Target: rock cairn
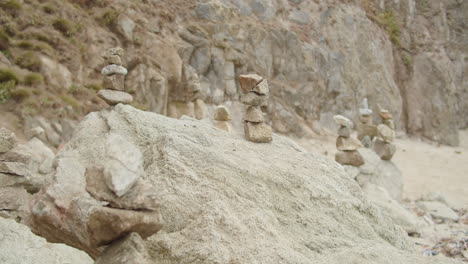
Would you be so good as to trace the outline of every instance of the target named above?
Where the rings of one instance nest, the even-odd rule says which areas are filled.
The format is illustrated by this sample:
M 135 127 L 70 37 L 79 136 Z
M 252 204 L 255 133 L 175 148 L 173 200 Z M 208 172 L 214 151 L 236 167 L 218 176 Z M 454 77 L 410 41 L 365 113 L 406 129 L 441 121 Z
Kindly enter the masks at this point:
M 215 122 L 216 122 L 215 126 L 220 129 L 230 132 L 232 131 L 232 126 L 229 121 L 231 120 L 231 115 L 229 110 L 226 106 L 222 105 L 221 105 L 216 108 L 216 109 L 214 117 Z
M 373 112 L 369 107 L 367 98 L 364 98 L 362 102 L 361 107 L 359 110 L 359 114 L 360 124 L 357 128 L 358 135 L 358 139 L 360 140 L 364 147 L 368 148 L 372 148 L 373 141 L 376 135 L 376 127 L 373 123 L 372 116 Z
M 106 61 L 109 64 L 101 70 L 101 74 L 104 76 L 103 85 L 103 89 L 98 92 L 98 96 L 105 101 L 110 105 L 115 105 L 119 103 L 129 104 L 133 101 L 133 97 L 129 93 L 125 92 L 124 82 L 125 76 L 128 72 L 126 68 L 122 66 L 123 49 L 119 47 L 108 49 L 102 56 Z
M 338 150 L 335 156 L 335 161 L 343 165 L 348 165 L 358 167 L 364 164 L 364 160 L 361 154 L 356 150 L 362 146 L 359 141 L 351 137 L 351 130 L 353 126 L 352 121 L 345 117 L 340 115 L 335 115 L 334 118 L 335 122 L 339 125 L 338 134 L 339 135 L 336 142 L 336 146 Z
M 374 150 L 377 154 L 383 160 L 391 160 L 393 156 L 396 151 L 396 146 L 392 143 L 395 138 L 395 128 L 394 124 L 393 117 L 388 110 L 382 109 L 379 105 L 379 115 L 382 119 L 383 123 L 377 126 L 377 133 L 378 137 L 374 144 Z
M 241 102 L 247 106 L 244 118 L 244 130 L 245 136 L 248 141 L 259 143 L 267 143 L 272 141 L 272 129 L 265 122 L 261 106 L 266 106 L 269 98 L 269 89 L 267 80 L 256 74 L 249 74 L 247 75 L 240 75 L 239 80 L 242 91 Z

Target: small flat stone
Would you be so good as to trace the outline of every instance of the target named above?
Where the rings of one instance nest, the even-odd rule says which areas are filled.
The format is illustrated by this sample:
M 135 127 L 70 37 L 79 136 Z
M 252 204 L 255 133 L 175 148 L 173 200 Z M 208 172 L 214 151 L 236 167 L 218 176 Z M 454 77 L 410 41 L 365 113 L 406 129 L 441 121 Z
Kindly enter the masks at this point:
M 262 81 L 252 89 L 252 91 L 258 94 L 264 95 L 268 95 L 269 93 L 269 88 L 268 83 L 266 79 L 265 79 Z
M 248 106 L 244 117 L 244 121 L 246 121 L 254 123 L 259 123 L 264 122 L 264 118 L 263 113 L 260 107 L 258 106 Z
M 336 115 L 333 117 L 336 123 L 341 126 L 352 128 L 353 126 L 353 122 L 349 119 L 341 115 Z
M 338 130 L 338 135 L 341 137 L 349 138 L 351 134 L 351 129 L 349 127 L 341 126 L 340 127 Z
M 340 136 L 339 136 L 336 141 L 336 146 L 338 150 L 344 151 L 348 151 L 357 150 L 357 149 L 362 147 L 361 143 L 357 140 L 353 138 L 349 137 L 348 138 Z
M 127 75 L 128 72 L 126 68 L 122 66 L 114 64 L 111 64 L 105 67 L 101 70 L 101 74 L 108 76 L 116 74 L 119 75 Z
M 374 150 L 379 157 L 383 160 L 391 160 L 396 151 L 396 146 L 393 144 L 382 141 L 384 140 L 378 139 L 377 139 L 374 144 Z
M 121 91 L 124 91 L 124 81 L 125 75 L 120 75 L 114 74 L 116 75 L 104 76 L 103 83 L 103 88 L 106 89 Z
M 21 176 L 25 177 L 30 175 L 30 174 L 29 170 L 25 164 L 17 162 L 0 162 L 0 173 L 8 174 L 13 175 Z
M 371 116 L 373 112 L 371 109 L 365 108 L 360 108 L 359 110 L 359 114 L 362 116 Z
M 215 112 L 214 119 L 218 121 L 227 121 L 231 120 L 231 115 L 229 110 L 226 106 L 222 105 L 221 105 L 217 107 Z
M 245 122 L 244 125 L 244 130 L 246 139 L 249 141 L 257 143 L 267 143 L 272 141 L 272 131 L 271 127 L 264 123 L 257 123 Z
M 4 153 L 12 149 L 17 145 L 17 141 L 16 136 L 13 132 L 5 128 L 0 128 L 0 153 Z
M 245 75 L 240 75 L 239 78 L 239 83 L 243 92 L 245 93 L 249 93 L 255 86 L 262 82 L 263 79 L 264 78 L 256 74 L 247 74 Z
M 260 95 L 253 92 L 249 92 L 245 94 L 242 94 L 240 99 L 243 104 L 255 106 L 266 106 L 268 102 L 269 95 Z
M 128 104 L 132 102 L 133 101 L 133 97 L 129 94 L 125 92 L 112 90 L 107 89 L 103 89 L 98 92 L 98 97 L 99 97 L 105 101 L 110 105 L 114 105 L 120 103 Z
M 387 110 L 383 110 L 379 112 L 379 116 L 384 120 L 391 119 L 393 119 L 392 113 L 391 115 Z
M 377 126 L 377 128 L 378 136 L 384 140 L 385 142 L 390 143 L 394 141 L 395 136 L 395 132 L 391 128 L 386 125 L 382 124 L 381 124 Z
M 362 166 L 364 164 L 364 160 L 361 154 L 357 151 L 338 151 L 335 156 L 335 161 L 343 165 L 348 165 L 358 167 Z

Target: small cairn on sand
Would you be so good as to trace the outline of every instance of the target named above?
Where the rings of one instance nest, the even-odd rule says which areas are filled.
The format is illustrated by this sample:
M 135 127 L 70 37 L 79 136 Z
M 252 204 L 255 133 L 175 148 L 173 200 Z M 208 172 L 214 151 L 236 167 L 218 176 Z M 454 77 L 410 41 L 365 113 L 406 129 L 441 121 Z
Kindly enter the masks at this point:
M 101 70 L 101 73 L 104 77 L 103 85 L 103 89 L 98 92 L 98 96 L 105 101 L 110 105 L 115 105 L 119 103 L 129 104 L 133 101 L 133 97 L 129 94 L 125 92 L 124 81 L 125 76 L 128 72 L 126 68 L 122 66 L 123 49 L 119 47 L 108 49 L 102 56 L 106 61 L 109 64 Z
M 266 106 L 269 98 L 269 89 L 267 80 L 256 74 L 248 74 L 246 75 L 240 75 L 239 78 L 240 85 L 243 93 L 241 96 L 241 102 L 247 106 L 244 118 L 244 130 L 245 136 L 248 141 L 259 143 L 267 143 L 272 141 L 272 129 L 265 122 L 261 106 Z
M 232 130 L 232 125 L 230 124 L 231 116 L 229 109 L 225 106 L 221 105 L 216 108 L 214 116 L 214 119 L 216 123 L 215 126 L 220 129 L 229 132 L 233 131 Z
M 372 116 L 373 111 L 368 107 L 368 102 L 367 98 L 364 98 L 362 102 L 361 107 L 359 110 L 359 114 L 360 124 L 357 129 L 358 135 L 358 139 L 360 140 L 364 147 L 369 148 L 373 147 L 372 146 L 373 141 L 376 135 L 376 127 L 373 123 Z
M 379 115 L 382 119 L 383 123 L 377 126 L 377 133 L 378 137 L 374 144 L 374 150 L 377 154 L 383 160 L 391 160 L 393 156 L 396 151 L 396 146 L 392 143 L 395 138 L 395 128 L 394 124 L 393 117 L 388 110 L 383 109 L 379 107 Z
M 336 142 L 336 146 L 338 150 L 335 156 L 335 161 L 343 165 L 349 165 L 353 166 L 358 167 L 364 164 L 364 160 L 361 154 L 356 150 L 362 146 L 359 141 L 351 137 L 351 130 L 353 126 L 352 121 L 345 117 L 340 115 L 335 115 L 334 118 L 335 122 L 339 125 L 338 134 L 339 135 Z

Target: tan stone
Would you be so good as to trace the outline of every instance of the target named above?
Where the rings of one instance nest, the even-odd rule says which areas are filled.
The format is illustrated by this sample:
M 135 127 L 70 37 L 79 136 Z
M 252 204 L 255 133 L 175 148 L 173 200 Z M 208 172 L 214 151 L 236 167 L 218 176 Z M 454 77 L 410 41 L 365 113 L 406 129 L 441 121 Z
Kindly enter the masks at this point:
M 26 165 L 22 163 L 16 162 L 6 162 L 0 161 L 0 173 L 4 173 L 6 174 L 22 176 L 26 177 L 30 175 L 30 173 Z
M 262 82 L 263 79 L 264 78 L 256 74 L 247 74 L 245 75 L 240 75 L 239 78 L 239 83 L 243 92 L 245 93 L 249 93 L 255 86 Z
M 105 51 L 102 55 L 103 58 L 110 64 L 122 65 L 121 57 L 124 55 L 124 52 L 122 48 L 118 47 L 114 48 L 111 48 Z
M 382 140 L 378 139 L 377 139 L 374 144 L 374 150 L 379 157 L 383 160 L 391 160 L 396 151 L 396 147 L 394 144 L 388 143 Z
M 124 81 L 125 75 L 115 74 L 114 75 L 106 76 L 104 76 L 103 81 L 103 88 L 106 89 L 121 91 L 123 91 L 125 90 L 124 85 Z
M 336 146 L 338 150 L 345 151 L 357 150 L 357 149 L 362 147 L 362 144 L 357 140 L 353 138 L 348 137 L 348 138 L 340 136 L 339 136 L 336 141 Z
M 338 135 L 341 137 L 349 138 L 351 134 L 351 128 L 343 126 L 340 126 L 339 130 L 338 128 Z
M 112 90 L 107 89 L 103 89 L 98 92 L 98 97 L 99 97 L 105 101 L 110 105 L 114 105 L 120 103 L 128 104 L 132 102 L 133 101 L 133 97 L 129 94 L 125 92 Z
M 353 126 L 353 122 L 349 119 L 341 115 L 336 115 L 332 118 L 334 118 L 335 123 L 341 126 L 352 128 Z
M 390 128 L 387 125 L 381 124 L 377 126 L 377 128 L 378 136 L 384 140 L 385 142 L 390 143 L 394 141 L 395 135 L 395 131 Z
M 394 121 L 393 119 L 385 119 L 387 120 L 383 120 L 383 124 L 387 125 L 390 129 L 395 130 L 395 126 Z
M 258 106 L 248 106 L 244 117 L 244 121 L 246 121 L 254 123 L 259 123 L 264 122 L 264 118 L 263 113 L 260 107 Z
M 227 121 L 231 120 L 231 115 L 229 110 L 226 106 L 222 105 L 221 105 L 217 107 L 215 111 L 214 120 L 219 121 Z
M 232 126 L 229 121 L 215 121 L 216 123 L 215 122 L 215 127 L 217 127 L 219 129 L 223 130 L 227 132 L 232 132 L 233 130 Z
M 0 128 L 0 153 L 4 153 L 12 149 L 17 145 L 17 141 L 16 137 L 14 133 L 5 128 Z
M 260 95 L 253 92 L 249 92 L 245 94 L 242 94 L 240 99 L 243 104 L 255 106 L 265 106 L 269 103 L 268 102 L 269 95 Z
M 271 127 L 264 123 L 257 123 L 245 122 L 244 125 L 244 130 L 246 139 L 249 141 L 257 143 L 267 143 L 272 141 L 272 131 Z
M 357 129 L 358 135 L 358 139 L 361 140 L 366 136 L 368 136 L 372 139 L 377 136 L 377 126 L 373 125 L 371 125 L 361 124 Z
M 358 167 L 362 166 L 364 164 L 364 160 L 361 154 L 357 151 L 338 151 L 335 156 L 335 161 L 343 165 L 348 165 Z
M 372 125 L 373 122 L 372 117 L 371 115 L 360 115 L 359 118 L 361 123 L 363 124 Z
M 269 94 L 269 88 L 268 83 L 266 79 L 265 79 L 262 81 L 253 88 L 252 91 L 258 94 L 265 95 Z
M 391 115 L 387 110 L 383 110 L 379 112 L 379 116 L 384 120 L 391 119 L 393 119 L 392 113 Z
M 196 99 L 194 103 L 194 110 L 195 118 L 199 120 L 206 118 L 208 112 L 207 107 L 204 101 L 200 99 Z
M 160 215 L 159 211 L 140 211 L 119 209 L 107 207 L 96 207 L 89 216 L 88 229 L 90 232 L 90 237 L 91 245 L 96 246 L 106 245 L 115 240 L 120 238 L 123 234 L 127 234 L 132 232 L 136 232 L 143 238 L 149 237 L 157 232 L 161 229 L 162 225 L 161 215 Z
M 150 264 L 148 253 L 144 242 L 138 233 L 131 233 L 120 240 L 111 244 L 99 257 L 94 264 Z
M 106 58 L 106 62 L 109 64 L 122 65 L 122 60 L 120 56 L 115 55 L 111 55 Z

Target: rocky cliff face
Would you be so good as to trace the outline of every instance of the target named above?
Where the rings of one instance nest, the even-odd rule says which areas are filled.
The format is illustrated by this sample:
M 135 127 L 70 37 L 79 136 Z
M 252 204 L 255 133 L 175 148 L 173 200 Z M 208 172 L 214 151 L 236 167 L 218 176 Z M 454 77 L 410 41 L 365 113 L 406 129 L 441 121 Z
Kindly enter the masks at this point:
M 392 112 L 399 129 L 449 145 L 458 145 L 457 129 L 468 125 L 467 83 L 466 78 L 467 34 L 466 15 L 468 8 L 466 1 L 457 0 L 391 1 L 364 0 L 360 1 L 243 0 L 177 1 L 102 1 L 98 2 L 77 0 L 57 3 L 58 8 L 39 1 L 25 1 L 19 8 L 2 10 L 2 24 L 5 34 L 2 48 L 7 51 L 7 56 L 1 59 L 3 67 L 41 72 L 45 79 L 46 90 L 78 98 L 83 103 L 71 106 L 85 112 L 102 104 L 89 90 L 76 87 L 96 88 L 98 72 L 102 63 L 99 54 L 108 47 L 119 45 L 125 48 L 129 73 L 126 80 L 126 87 L 133 87 L 139 106 L 155 112 L 178 117 L 180 113 L 194 115 L 196 98 L 202 99 L 208 106 L 238 100 L 239 88 L 236 75 L 253 72 L 268 78 L 273 98 L 267 107 L 272 127 L 279 133 L 303 136 L 320 131 L 320 127 L 332 127 L 332 114 L 341 113 L 352 118 L 356 117 L 359 102 L 366 96 L 376 111 L 378 103 Z M 38 57 L 37 68 L 27 64 L 20 58 L 27 48 Z M 61 105 L 73 104 L 69 98 L 62 96 L 58 99 Z M 27 100 L 13 93 L 18 101 Z M 28 85 L 23 82 L 18 82 L 20 87 Z M 52 86 L 60 86 L 59 93 Z

